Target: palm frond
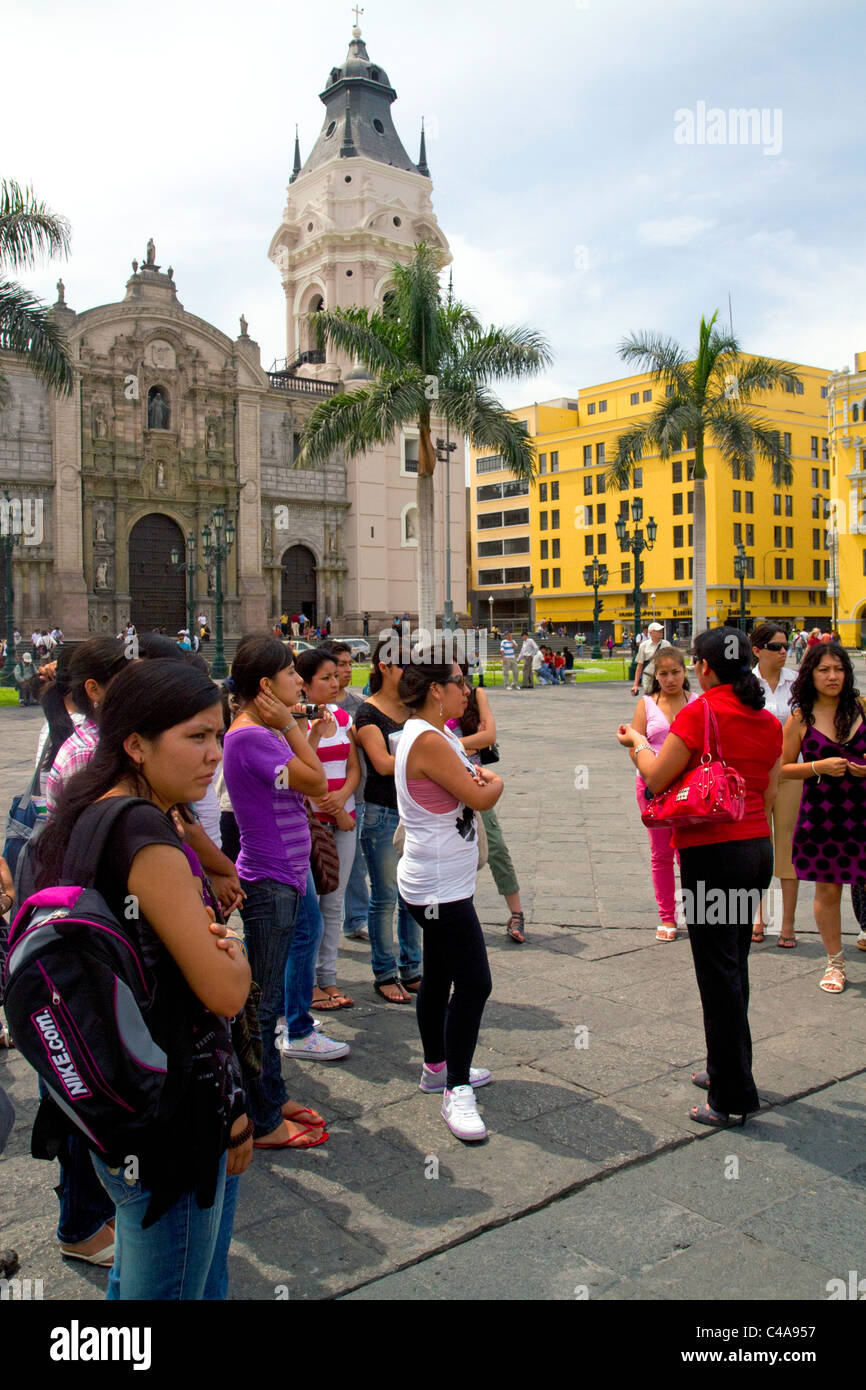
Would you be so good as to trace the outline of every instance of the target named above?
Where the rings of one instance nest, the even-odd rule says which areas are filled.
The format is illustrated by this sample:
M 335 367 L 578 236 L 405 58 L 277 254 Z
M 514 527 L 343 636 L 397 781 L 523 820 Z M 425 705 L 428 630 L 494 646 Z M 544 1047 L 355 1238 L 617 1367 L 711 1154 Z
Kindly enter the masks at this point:
M 426 374 L 436 374 L 447 338 L 441 308 L 441 293 L 439 277 L 445 259 L 441 251 L 424 243 L 415 245 L 412 260 L 406 264 L 395 264 L 393 271 L 393 287 L 390 312 L 401 324 L 408 356 L 421 367 Z
M 638 366 L 651 375 L 654 380 L 673 385 L 678 394 L 689 395 L 689 378 L 684 350 L 671 338 L 651 333 L 629 334 L 620 344 L 618 353 L 625 362 Z
M 307 322 L 317 346 L 321 351 L 328 346 L 351 355 L 356 360 L 372 371 L 398 368 L 405 359 L 401 350 L 399 323 L 376 312 L 359 306 L 334 310 L 322 309 L 307 316 Z
M 489 448 L 502 456 L 504 466 L 517 478 L 531 482 L 535 474 L 535 451 L 531 438 L 524 425 L 505 411 L 501 404 L 486 386 L 465 378 L 458 382 L 446 382 L 441 390 L 437 411 L 446 417 L 453 428 L 469 436 L 472 445 L 477 448 Z
M 786 363 L 760 357 L 751 359 L 739 358 L 734 364 L 729 366 L 728 371 L 736 377 L 737 390 L 741 400 L 750 401 L 757 395 L 781 388 L 790 391 L 795 391 L 800 380 L 794 367 Z
M 35 376 L 60 394 L 69 394 L 74 383 L 74 372 L 65 335 L 43 303 L 22 286 L 10 281 L 0 281 L 0 347 L 23 355 Z
M 467 335 L 455 365 L 455 371 L 482 380 L 509 378 L 519 379 L 536 374 L 552 361 L 551 349 L 543 335 L 527 327 L 494 327 L 482 333 Z
M 424 395 L 424 377 L 417 369 L 409 373 L 404 369 L 394 374 L 385 374 L 378 380 L 353 393 L 342 392 L 318 403 L 308 420 L 303 436 L 298 462 L 300 466 L 322 466 L 338 449 L 350 456 L 361 454 L 373 445 L 388 442 L 402 425 L 416 422 L 430 406 Z
M 739 465 L 746 480 L 754 478 L 756 456 L 771 467 L 773 481 L 776 486 L 789 486 L 793 480 L 793 467 L 781 433 L 776 426 L 757 415 L 751 410 L 725 403 L 716 406 L 709 417 L 709 427 L 713 440 L 723 457 L 730 466 Z
M 68 255 L 70 243 L 70 226 L 66 219 L 53 213 L 44 203 L 37 201 L 33 189 L 19 185 L 15 180 L 1 180 L 0 185 L 0 264 L 7 263 L 14 268 L 32 267 L 41 259 Z

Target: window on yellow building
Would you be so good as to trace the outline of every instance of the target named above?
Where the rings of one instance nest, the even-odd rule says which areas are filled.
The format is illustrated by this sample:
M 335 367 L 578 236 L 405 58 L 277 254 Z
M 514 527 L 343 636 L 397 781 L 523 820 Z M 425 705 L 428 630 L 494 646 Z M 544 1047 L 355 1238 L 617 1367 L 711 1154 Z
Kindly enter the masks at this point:
M 790 591 L 785 590 L 781 592 L 781 601 L 784 606 L 790 604 Z
M 630 395 L 630 404 L 633 405 L 638 404 L 640 400 L 640 392 L 632 392 Z
M 583 522 L 584 526 L 591 526 L 593 523 L 593 508 L 590 504 L 583 507 Z
M 606 524 L 606 503 L 600 503 L 597 507 L 597 520 L 599 524 Z
M 677 494 L 673 494 L 673 515 L 683 515 L 683 494 L 679 493 Z
M 540 530 L 544 531 L 548 529 L 548 515 L 547 511 L 541 511 L 539 514 L 539 524 Z
M 776 579 L 781 579 L 783 576 L 783 563 L 781 558 L 776 558 L 774 561 L 774 574 Z
M 788 432 L 783 433 L 783 446 L 786 452 L 790 455 L 792 448 L 792 435 Z
M 739 480 L 741 475 L 741 468 L 739 462 L 734 462 L 731 467 L 731 474 L 733 479 Z
M 592 466 L 592 444 L 585 444 L 583 447 L 583 466 L 588 467 Z
M 793 548 L 793 527 L 785 527 L 785 548 Z
M 824 579 L 829 581 L 830 575 L 830 563 L 827 559 L 824 563 Z
M 689 514 L 693 513 L 694 507 L 693 503 L 694 501 L 694 494 L 690 491 L 687 495 L 687 510 Z
M 818 519 L 821 515 L 821 500 L 818 496 L 811 499 L 812 513 L 812 519 Z
M 596 412 L 596 407 L 595 403 L 589 403 L 587 406 L 587 415 L 594 415 Z
M 478 514 L 477 523 L 479 529 L 493 529 L 502 526 L 502 511 Z
M 540 542 L 540 558 L 543 560 L 548 559 L 548 551 L 549 543 L 547 539 L 542 539 Z
M 602 533 L 598 535 L 596 540 L 597 554 L 601 555 L 606 554 L 606 535 Z
M 552 509 L 551 514 L 551 530 L 559 529 L 560 525 L 560 509 Z
M 541 577 L 541 588 L 549 588 L 549 569 L 543 568 L 540 573 Z
M 770 603 L 774 605 L 778 603 L 778 595 L 779 591 L 771 588 L 769 597 L 770 599 Z
M 821 457 L 826 460 L 829 459 L 829 442 L 827 438 L 822 438 L 822 448 Z M 824 485 L 828 487 L 828 484 Z
M 552 587 L 561 587 L 561 570 L 558 568 L 554 568 L 552 574 Z
M 588 534 L 584 536 L 585 548 L 585 556 L 592 556 L 593 552 L 593 536 Z
M 819 487 L 819 471 L 816 467 L 811 470 L 811 486 L 815 488 Z
M 689 523 L 688 529 L 688 533 L 687 542 L 688 546 L 693 546 L 693 525 Z
M 546 453 L 539 453 L 538 458 L 539 473 L 543 474 L 547 472 L 547 457 Z
M 596 466 L 602 466 L 605 464 L 605 445 L 603 441 L 596 444 Z
M 627 500 L 620 501 L 619 512 L 620 516 L 628 521 L 629 517 L 629 508 Z
M 755 577 L 754 561 L 754 557 L 746 557 L 746 577 L 752 579 Z
M 552 542 L 552 559 L 560 558 L 560 538 L 554 538 Z
M 822 470 L 822 486 L 825 490 L 829 490 L 830 485 L 829 470 Z
M 559 481 L 555 481 L 551 483 L 551 501 L 559 499 Z
M 819 528 L 812 528 L 812 549 L 821 549 L 821 533 Z
M 545 483 L 539 484 L 539 502 L 547 502 L 547 489 L 548 485 Z
M 643 483 L 643 472 L 642 467 L 635 467 L 633 471 L 633 485 L 635 488 L 642 487 Z
M 786 580 L 794 580 L 794 561 L 792 558 L 788 558 L 785 563 L 786 571 Z
M 505 510 L 503 514 L 503 526 L 525 525 L 529 524 L 529 508 L 516 508 L 518 509 Z
M 630 563 L 623 563 L 621 566 L 621 583 L 627 585 L 631 583 L 631 567 Z
M 557 473 L 559 470 L 559 455 L 558 451 L 552 451 L 550 455 L 550 469 L 551 473 Z
M 814 459 L 818 457 L 818 436 L 811 436 L 810 439 L 811 455 Z
M 791 517 L 793 514 L 793 499 L 790 494 L 786 494 L 784 500 L 785 504 L 784 511 L 786 517 Z
M 683 545 L 683 526 L 675 526 L 673 529 L 673 544 L 674 548 L 681 548 Z
M 530 538 L 527 536 L 523 537 L 506 538 L 504 542 L 504 552 L 506 555 L 530 553 Z
M 688 560 L 688 575 L 689 579 L 693 579 L 693 557 L 690 556 Z
M 652 402 L 652 389 L 645 389 L 643 392 L 643 402 Z
M 749 523 L 745 524 L 745 545 L 749 547 L 754 546 L 754 525 Z
M 605 413 L 607 410 L 607 400 L 601 400 L 598 405 L 599 413 Z
M 676 558 L 674 561 L 674 576 L 675 580 L 683 580 L 685 576 L 684 560 L 681 558 Z
M 741 494 L 740 490 L 733 490 L 732 495 L 732 510 L 739 513 L 742 509 L 741 502 Z
M 821 577 L 821 560 L 813 560 L 813 580 L 820 581 Z
M 782 542 L 782 528 L 777 526 L 774 529 L 774 546 L 777 548 L 781 548 Z
M 593 491 L 592 480 L 592 475 L 584 476 L 584 496 L 591 496 Z
M 773 511 L 774 515 L 781 515 L 782 511 L 782 499 L 780 494 L 773 494 Z
M 735 546 L 742 543 L 742 523 L 733 523 L 733 541 Z
M 678 484 L 682 482 L 683 479 L 682 460 L 675 460 L 672 464 L 672 480 L 674 484 Z
M 606 477 L 600 473 L 596 475 L 596 492 L 602 494 L 606 491 L 605 478 Z

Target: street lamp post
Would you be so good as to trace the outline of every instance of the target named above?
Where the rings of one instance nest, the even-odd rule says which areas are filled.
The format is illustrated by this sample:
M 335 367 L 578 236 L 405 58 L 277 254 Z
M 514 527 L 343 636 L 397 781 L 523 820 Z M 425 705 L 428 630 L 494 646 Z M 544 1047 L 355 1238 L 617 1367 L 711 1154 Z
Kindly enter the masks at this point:
M 656 615 L 655 612 L 656 594 L 652 593 L 650 597 L 652 606 L 652 619 L 654 623 Z
M 494 596 L 490 595 L 487 600 L 489 607 L 489 630 L 492 631 L 493 625 L 493 614 Z
M 450 506 L 450 456 L 457 448 L 457 444 L 450 441 L 450 425 L 446 419 L 446 439 L 437 438 L 436 445 L 437 460 L 445 465 L 445 592 L 443 618 L 443 629 L 454 630 L 455 624 L 451 585 Z
M 195 630 L 195 574 L 200 571 L 205 573 L 208 565 L 197 562 L 197 544 L 195 534 L 191 529 L 186 538 L 186 561 L 181 563 L 179 550 L 175 547 L 170 552 L 171 563 L 177 573 L 185 573 L 188 578 L 188 595 L 187 599 L 188 615 L 188 624 L 191 635 Z
M 746 632 L 746 615 L 744 583 L 747 569 L 747 559 L 743 542 L 738 542 L 736 548 L 737 552 L 734 559 L 734 565 L 735 577 L 739 580 L 740 598 L 740 626 L 742 631 Z
M 534 587 L 532 583 L 521 585 L 523 597 L 527 603 L 528 615 L 528 627 L 531 634 L 535 632 L 535 623 L 533 613 L 532 595 L 534 591 Z
M 592 660 L 599 660 L 602 654 L 600 646 L 599 633 L 599 618 L 601 607 L 598 593 L 599 587 L 608 584 L 609 572 L 606 564 L 599 565 L 598 556 L 593 556 L 592 564 L 584 567 L 583 576 L 585 585 L 594 589 L 593 629 L 593 637 Z
M 13 547 L 20 541 L 20 531 L 16 529 L 14 519 L 15 514 L 13 504 L 7 491 L 3 494 L 2 525 L 0 529 L 0 542 L 3 548 L 6 625 L 6 649 L 5 662 L 0 677 L 0 687 L 14 687 L 15 647 L 14 636 L 15 626 L 13 609 L 14 603 L 14 594 L 12 560 Z
M 223 507 L 219 505 L 215 509 L 212 517 L 213 529 L 207 523 L 202 529 L 205 563 L 209 566 L 212 562 L 215 566 L 216 647 L 211 673 L 215 679 L 225 678 L 228 673 L 224 655 L 223 640 L 223 605 L 222 566 L 233 546 L 235 537 L 234 523 L 231 518 L 226 519 Z
M 643 577 L 643 566 L 640 560 L 640 556 L 644 549 L 649 551 L 653 549 L 659 527 L 652 516 L 648 519 L 645 538 L 639 524 L 643 517 L 643 503 L 641 497 L 634 497 L 631 506 L 631 511 L 634 528 L 633 534 L 629 535 L 625 517 L 621 515 L 614 524 L 622 554 L 631 551 L 634 557 L 635 578 L 633 595 L 634 607 L 634 635 L 636 639 L 641 627 L 641 581 Z M 633 678 L 636 667 L 636 652 L 631 673 Z

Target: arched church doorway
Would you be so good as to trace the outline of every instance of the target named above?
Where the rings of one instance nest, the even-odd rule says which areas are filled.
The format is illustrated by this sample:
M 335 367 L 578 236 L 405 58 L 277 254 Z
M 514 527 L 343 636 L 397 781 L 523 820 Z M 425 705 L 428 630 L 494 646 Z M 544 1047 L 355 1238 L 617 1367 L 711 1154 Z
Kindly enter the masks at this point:
M 317 622 L 316 599 L 316 563 L 314 555 L 306 546 L 294 545 L 284 552 L 281 561 L 281 611 L 290 615 L 302 612 L 315 627 Z
M 185 574 L 176 572 L 171 560 L 171 550 L 176 549 L 185 556 L 185 540 L 181 528 L 166 515 L 152 513 L 139 519 L 132 528 L 129 539 L 130 621 L 142 632 L 164 625 L 170 637 L 186 626 Z

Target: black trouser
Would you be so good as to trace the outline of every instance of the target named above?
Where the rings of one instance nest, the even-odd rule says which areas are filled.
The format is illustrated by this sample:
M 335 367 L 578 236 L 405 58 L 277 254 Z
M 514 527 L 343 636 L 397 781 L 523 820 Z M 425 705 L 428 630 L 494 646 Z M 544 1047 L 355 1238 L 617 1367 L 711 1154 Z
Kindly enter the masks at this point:
M 866 931 L 866 884 L 862 883 L 856 883 L 851 885 L 851 890 L 852 904 L 859 926 L 862 931 Z
M 773 851 L 770 837 L 680 849 L 680 860 L 685 914 L 703 1010 L 709 1078 L 709 1105 L 720 1113 L 742 1115 L 760 1108 L 752 1073 L 752 1046 L 748 1020 L 749 989 L 748 964 L 755 904 L 772 879 Z
M 222 852 L 235 864 L 240 852 L 240 842 L 239 831 L 233 811 L 222 811 L 220 817 L 220 831 L 222 846 Z
M 471 897 L 463 900 L 427 907 L 407 904 L 408 910 L 423 931 L 423 977 L 417 996 L 417 1017 L 426 1063 L 435 1064 L 445 1060 L 447 1065 L 447 1089 L 469 1084 L 469 1071 L 476 1044 L 485 1003 L 491 992 L 492 983 L 483 934 Z

